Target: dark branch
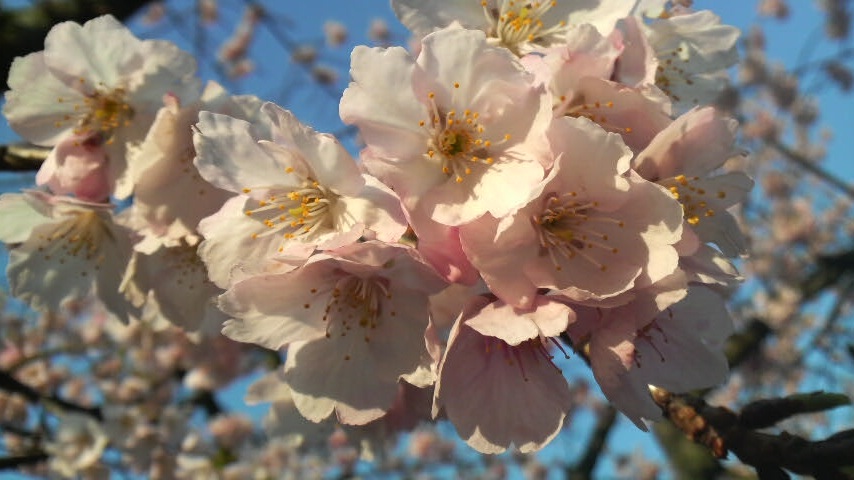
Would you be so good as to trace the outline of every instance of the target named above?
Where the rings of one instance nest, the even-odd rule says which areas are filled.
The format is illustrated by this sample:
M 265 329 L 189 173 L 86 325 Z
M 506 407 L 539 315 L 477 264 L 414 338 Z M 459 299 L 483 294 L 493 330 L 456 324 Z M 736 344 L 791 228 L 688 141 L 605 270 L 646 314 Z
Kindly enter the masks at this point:
M 14 145 L 0 145 L 0 171 L 36 171 L 47 157 L 50 151 L 48 148 L 31 146 L 22 144 Z
M 49 459 L 49 455 L 43 452 L 32 453 L 32 454 L 17 456 L 0 458 L 0 470 L 17 469 L 21 467 L 33 465 L 44 462 Z
M 731 451 L 743 462 L 755 467 L 760 474 L 760 478 L 788 478 L 784 470 L 814 476 L 818 478 L 849 478 L 842 468 L 854 466 L 854 430 L 840 432 L 824 440 L 811 441 L 785 432 L 774 434 L 757 432 L 744 424 L 740 415 L 726 408 L 710 406 L 701 398 L 689 394 L 675 395 L 661 389 L 654 389 L 653 396 L 667 418 L 694 441 L 706 446 L 718 458 L 723 458 Z
M 87 407 L 70 402 L 53 395 L 43 395 L 31 387 L 20 382 L 6 371 L 0 370 L 0 389 L 10 392 L 20 394 L 31 403 L 52 404 L 66 411 L 85 414 L 101 421 L 103 418 L 100 408 L 96 407 Z
M 572 480 L 587 480 L 593 478 L 592 474 L 595 468 L 601 454 L 606 445 L 607 437 L 613 426 L 616 420 L 617 412 L 613 406 L 608 405 L 600 414 L 595 428 L 591 437 L 588 442 L 586 450 L 581 458 L 574 467 L 569 469 L 567 477 Z

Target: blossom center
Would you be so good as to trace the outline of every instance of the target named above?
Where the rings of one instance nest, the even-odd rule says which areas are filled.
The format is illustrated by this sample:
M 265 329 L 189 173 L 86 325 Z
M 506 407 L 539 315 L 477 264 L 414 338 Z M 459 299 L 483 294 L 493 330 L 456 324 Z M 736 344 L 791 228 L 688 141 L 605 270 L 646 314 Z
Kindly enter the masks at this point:
M 81 135 L 100 134 L 109 144 L 113 139 L 113 134 L 116 129 L 130 125 L 134 112 L 132 108 L 126 101 L 127 94 L 124 88 L 108 89 L 101 83 L 93 92 L 83 98 L 83 103 L 73 105 L 75 115 L 66 115 L 62 121 L 56 123 L 56 127 L 63 127 L 63 121 L 72 121 L 76 123 L 73 131 L 75 135 Z M 63 103 L 64 99 L 60 97 L 56 101 Z M 84 85 L 85 80 L 81 78 L 79 82 Z
M 76 257 L 87 262 L 94 261 L 96 271 L 105 258 L 101 247 L 105 239 L 111 236 L 99 215 L 93 211 L 80 211 L 73 214 L 65 221 L 59 224 L 50 235 L 40 235 L 39 239 L 43 243 L 37 249 L 44 254 L 44 260 L 55 260 L 62 265 L 67 257 Z M 81 275 L 86 276 L 87 272 L 83 271 Z
M 621 228 L 625 226 L 623 222 L 602 215 L 595 211 L 598 202 L 582 202 L 575 200 L 577 192 L 570 192 L 562 195 L 551 194 L 545 202 L 545 207 L 542 213 L 533 217 L 532 221 L 538 233 L 540 244 L 548 253 L 558 271 L 562 270 L 563 260 L 570 261 L 578 257 L 596 266 L 602 271 L 606 271 L 608 267 L 596 250 L 616 254 L 620 250 L 611 245 L 609 235 L 603 232 L 603 225 L 616 225 Z
M 255 207 L 244 210 L 246 215 L 257 219 L 264 227 L 261 233 L 255 232 L 250 235 L 254 239 L 276 233 L 281 233 L 284 240 L 307 239 L 324 230 L 332 229 L 334 221 L 331 209 L 337 198 L 335 194 L 314 180 L 309 178 L 303 181 L 299 187 L 292 190 L 283 192 L 278 189 L 273 189 L 265 199 L 256 202 Z M 252 189 L 246 188 L 242 192 L 249 194 Z M 289 173 L 294 170 L 289 168 Z
M 465 177 L 471 174 L 474 165 L 490 165 L 495 162 L 489 151 L 493 146 L 502 144 L 510 139 L 510 135 L 504 135 L 502 139 L 494 143 L 486 136 L 486 128 L 479 122 L 480 114 L 470 109 L 463 110 L 461 116 L 455 108 L 445 112 L 436 105 L 435 93 L 428 93 L 428 104 L 430 108 L 430 121 L 420 121 L 419 125 L 427 131 L 428 147 L 424 157 L 430 161 L 439 160 L 440 168 L 445 175 L 452 177 L 456 183 L 462 183 Z M 454 83 L 454 90 L 460 89 L 459 83 Z
M 667 52 L 657 52 L 659 63 L 656 69 L 655 76 L 655 84 L 666 94 L 672 99 L 677 102 L 682 100 L 679 96 L 674 94 L 673 88 L 679 84 L 693 85 L 693 80 L 689 77 L 690 73 L 684 68 L 690 60 L 682 46 Z
M 701 179 L 698 177 L 687 177 L 684 175 L 679 175 L 673 178 L 665 180 L 661 182 L 671 193 L 674 198 L 679 201 L 683 208 L 684 219 L 691 225 L 698 225 L 703 217 L 713 217 L 715 212 L 710 206 L 707 200 L 707 191 L 695 184 Z M 720 191 L 715 195 L 720 199 L 724 199 L 727 193 Z
M 651 323 L 640 329 L 636 333 L 636 342 L 639 340 L 646 342 L 656 353 L 661 363 L 665 363 L 666 359 L 663 353 L 656 344 L 656 339 L 654 335 L 657 333 L 663 343 L 668 344 L 669 340 L 663 329 L 658 324 L 654 319 Z M 632 354 L 632 359 L 637 367 L 640 369 L 643 355 L 635 348 Z M 672 313 L 668 309 L 668 314 L 672 317 Z
M 566 27 L 566 21 L 560 21 L 556 25 L 546 26 L 542 19 L 549 10 L 557 5 L 557 0 L 537 1 L 503 0 L 499 8 L 488 8 L 488 0 L 482 0 L 481 4 L 490 27 L 488 35 L 497 39 L 499 44 L 520 55 L 520 46 L 527 43 L 535 43 L 542 42 L 550 36 L 560 32 Z
M 612 110 L 614 106 L 614 102 L 608 101 L 604 102 L 596 101 L 589 103 L 572 104 L 574 99 L 567 100 L 566 96 L 560 96 L 559 101 L 558 108 L 565 108 L 564 115 L 576 118 L 583 117 L 592 121 L 602 127 L 606 130 L 622 134 L 629 134 L 633 131 L 631 127 L 621 127 L 609 121 L 608 110 Z
M 550 342 L 562 351 L 565 357 L 570 358 L 566 352 L 555 339 L 538 337 L 526 340 L 516 345 L 511 345 L 500 339 L 494 337 L 484 336 L 484 350 L 487 355 L 500 355 L 503 361 L 510 367 L 517 367 L 521 375 L 525 382 L 529 381 L 526 370 L 526 362 L 529 366 L 532 362 L 535 368 L 543 361 L 547 362 L 560 373 L 561 369 L 554 364 L 554 355 L 550 354 L 548 342 Z
M 397 314 L 394 310 L 385 311 L 383 302 L 392 298 L 386 280 L 379 278 L 363 278 L 353 275 L 347 275 L 337 281 L 328 298 L 322 319 L 326 324 L 326 338 L 345 337 L 349 335 L 357 335 L 362 337 L 365 343 L 369 343 L 377 328 L 382 327 L 382 316 L 387 315 L 393 317 Z M 350 352 L 345 352 L 345 360 L 351 359 Z M 310 304 L 306 303 L 305 307 L 310 309 Z M 312 293 L 316 293 L 316 289 L 312 289 Z

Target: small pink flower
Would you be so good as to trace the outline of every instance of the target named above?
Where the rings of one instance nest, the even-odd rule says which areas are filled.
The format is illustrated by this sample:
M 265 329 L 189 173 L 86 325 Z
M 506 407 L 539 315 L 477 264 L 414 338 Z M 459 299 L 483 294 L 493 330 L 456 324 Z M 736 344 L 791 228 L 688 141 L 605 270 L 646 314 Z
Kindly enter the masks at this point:
M 399 201 L 394 193 L 372 176 L 362 173 L 353 159 L 333 136 L 316 132 L 296 119 L 293 114 L 271 103 L 265 103 L 256 122 L 251 122 L 211 112 L 201 112 L 195 136 L 196 164 L 202 177 L 216 187 L 238 194 L 225 203 L 219 211 L 201 221 L 199 230 L 205 238 L 198 251 L 208 267 L 210 278 L 223 289 L 230 285 L 233 268 L 238 265 L 248 273 L 278 268 L 280 260 L 289 259 L 299 264 L 316 250 L 330 250 L 355 242 L 364 234 L 385 241 L 397 241 L 407 228 Z

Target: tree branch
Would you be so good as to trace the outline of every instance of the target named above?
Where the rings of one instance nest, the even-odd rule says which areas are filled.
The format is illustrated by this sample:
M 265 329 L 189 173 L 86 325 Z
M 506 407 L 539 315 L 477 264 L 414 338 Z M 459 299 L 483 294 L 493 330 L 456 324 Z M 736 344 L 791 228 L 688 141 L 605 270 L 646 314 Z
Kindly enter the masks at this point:
M 0 389 L 20 394 L 30 402 L 35 403 L 52 404 L 64 410 L 72 412 L 81 413 L 92 417 L 99 421 L 103 420 L 102 411 L 97 407 L 87 407 L 70 402 L 53 395 L 43 395 L 31 387 L 19 381 L 6 371 L 0 370 Z
M 761 479 L 785 479 L 789 476 L 784 470 L 825 479 L 852 479 L 842 468 L 854 465 L 854 429 L 840 432 L 824 440 L 812 441 L 787 433 L 771 434 L 754 431 L 747 416 L 741 415 L 726 408 L 710 406 L 701 398 L 690 394 L 676 395 L 662 389 L 652 388 L 652 395 L 666 417 L 692 440 L 708 447 L 716 458 L 725 458 L 728 452 L 732 452 L 743 462 L 756 468 Z M 770 405 L 776 402 L 768 401 Z

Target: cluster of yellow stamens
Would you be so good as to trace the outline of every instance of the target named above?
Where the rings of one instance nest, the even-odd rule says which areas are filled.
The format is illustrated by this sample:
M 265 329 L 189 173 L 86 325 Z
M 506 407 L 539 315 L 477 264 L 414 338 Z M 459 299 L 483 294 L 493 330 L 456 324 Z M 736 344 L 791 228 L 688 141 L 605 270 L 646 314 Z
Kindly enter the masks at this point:
M 606 130 L 623 134 L 628 134 L 632 132 L 632 127 L 620 127 L 609 123 L 605 111 L 614 107 L 614 103 L 610 101 L 604 102 L 595 101 L 591 103 L 584 103 L 576 105 L 570 105 L 566 110 L 565 115 L 577 118 L 582 117 L 587 118 L 601 126 Z M 560 99 L 561 103 L 566 102 L 566 97 L 561 95 Z
M 365 343 L 370 343 L 372 332 L 381 326 L 381 318 L 383 314 L 383 301 L 391 299 L 392 296 L 388 289 L 387 280 L 379 278 L 363 278 L 352 275 L 347 275 L 339 280 L 327 298 L 322 320 L 326 323 L 326 338 L 337 336 L 345 337 L 356 327 L 361 328 L 361 334 Z M 317 295 L 318 290 L 314 287 L 309 291 L 313 295 Z M 386 313 L 393 318 L 397 313 L 393 310 Z M 344 360 L 350 360 L 350 353 L 345 353 Z M 310 309 L 312 304 L 305 303 L 303 308 Z
M 330 213 L 330 207 L 335 203 L 336 195 L 311 178 L 303 181 L 300 187 L 290 191 L 276 193 L 275 189 L 263 200 L 257 201 L 257 207 L 245 210 L 246 215 L 258 219 L 266 228 L 260 233 L 252 233 L 250 237 L 255 238 L 263 237 L 280 231 L 284 240 L 307 238 L 324 229 L 332 228 L 332 219 Z M 242 192 L 249 194 L 253 189 L 245 188 Z M 293 173 L 293 168 L 287 167 L 286 172 Z M 280 247 L 280 252 L 285 247 Z
M 655 84 L 666 94 L 672 99 L 677 102 L 682 100 L 678 95 L 674 94 L 673 87 L 682 83 L 689 85 L 693 85 L 693 81 L 686 70 L 680 66 L 685 64 L 689 61 L 689 57 L 683 55 L 684 50 L 681 46 L 669 52 L 658 53 L 659 63 L 656 70 L 655 79 Z M 698 102 L 695 98 L 694 103 Z
M 64 116 L 63 120 L 55 122 L 55 126 L 59 128 L 66 126 L 66 122 L 73 123 L 74 127 L 73 134 L 82 136 L 98 134 L 109 144 L 112 140 L 114 131 L 119 128 L 129 126 L 135 112 L 126 101 L 127 94 L 124 88 L 109 89 L 102 83 L 93 89 L 93 93 L 83 98 L 83 103 L 73 104 L 74 114 L 68 114 Z M 66 99 L 60 97 L 56 99 L 58 103 L 66 103 Z M 77 79 L 81 85 L 85 84 L 85 78 Z
M 683 208 L 684 217 L 689 224 L 693 225 L 697 225 L 700 221 L 702 217 L 713 217 L 715 212 L 710 206 L 706 199 L 709 198 L 709 193 L 705 190 L 693 184 L 701 179 L 698 177 L 687 177 L 684 175 L 679 175 L 671 179 L 660 182 L 669 189 L 672 196 L 680 202 Z M 726 197 L 726 192 L 722 191 L 718 191 L 714 195 L 717 199 L 722 199 Z
M 615 224 L 620 228 L 624 227 L 624 222 L 600 215 L 592 215 L 591 211 L 598 206 L 598 202 L 580 202 L 575 200 L 577 192 L 571 192 L 561 195 L 554 194 L 547 199 L 544 211 L 539 215 L 534 216 L 532 220 L 537 229 L 541 246 L 548 251 L 557 271 L 563 270 L 558 255 L 570 261 L 578 256 L 595 265 L 602 271 L 607 271 L 607 264 L 601 262 L 587 251 L 597 249 L 615 254 L 619 252 L 618 248 L 609 245 L 609 236 L 599 231 L 596 224 Z
M 164 262 L 177 278 L 175 279 L 176 284 L 190 291 L 194 290 L 197 285 L 210 282 L 207 278 L 207 271 L 204 264 L 198 255 L 196 247 L 185 244 L 179 246 L 167 249 Z
M 496 161 L 490 153 L 490 149 L 510 140 L 510 135 L 506 134 L 499 140 L 494 142 L 486 138 L 486 128 L 479 122 L 480 113 L 465 108 L 461 113 L 453 109 L 443 112 L 435 103 L 435 93 L 429 92 L 428 101 L 431 110 L 429 121 L 420 120 L 419 125 L 428 131 L 428 148 L 424 155 L 426 159 L 433 161 L 438 159 L 442 171 L 445 175 L 452 176 L 457 183 L 462 183 L 465 177 L 473 172 L 472 167 L 476 165 L 491 165 Z M 459 89 L 459 83 L 454 83 L 454 90 Z
M 561 20 L 556 25 L 546 26 L 542 19 L 549 10 L 557 5 L 557 0 L 536 1 L 502 0 L 500 9 L 490 8 L 488 0 L 481 0 L 487 20 L 492 25 L 488 35 L 498 39 L 499 44 L 509 49 L 516 54 L 520 54 L 519 45 L 526 43 L 537 43 L 564 30 L 567 24 L 565 20 Z
M 63 265 L 69 257 L 76 257 L 86 261 L 95 263 L 94 269 L 98 270 L 100 264 L 105 260 L 102 246 L 103 240 L 111 235 L 98 213 L 93 211 L 82 211 L 72 215 L 65 221 L 58 225 L 56 229 L 49 235 L 40 235 L 39 239 L 42 244 L 38 247 L 38 251 L 43 255 L 45 260 L 54 260 Z M 88 272 L 82 271 L 81 276 L 87 276 Z

